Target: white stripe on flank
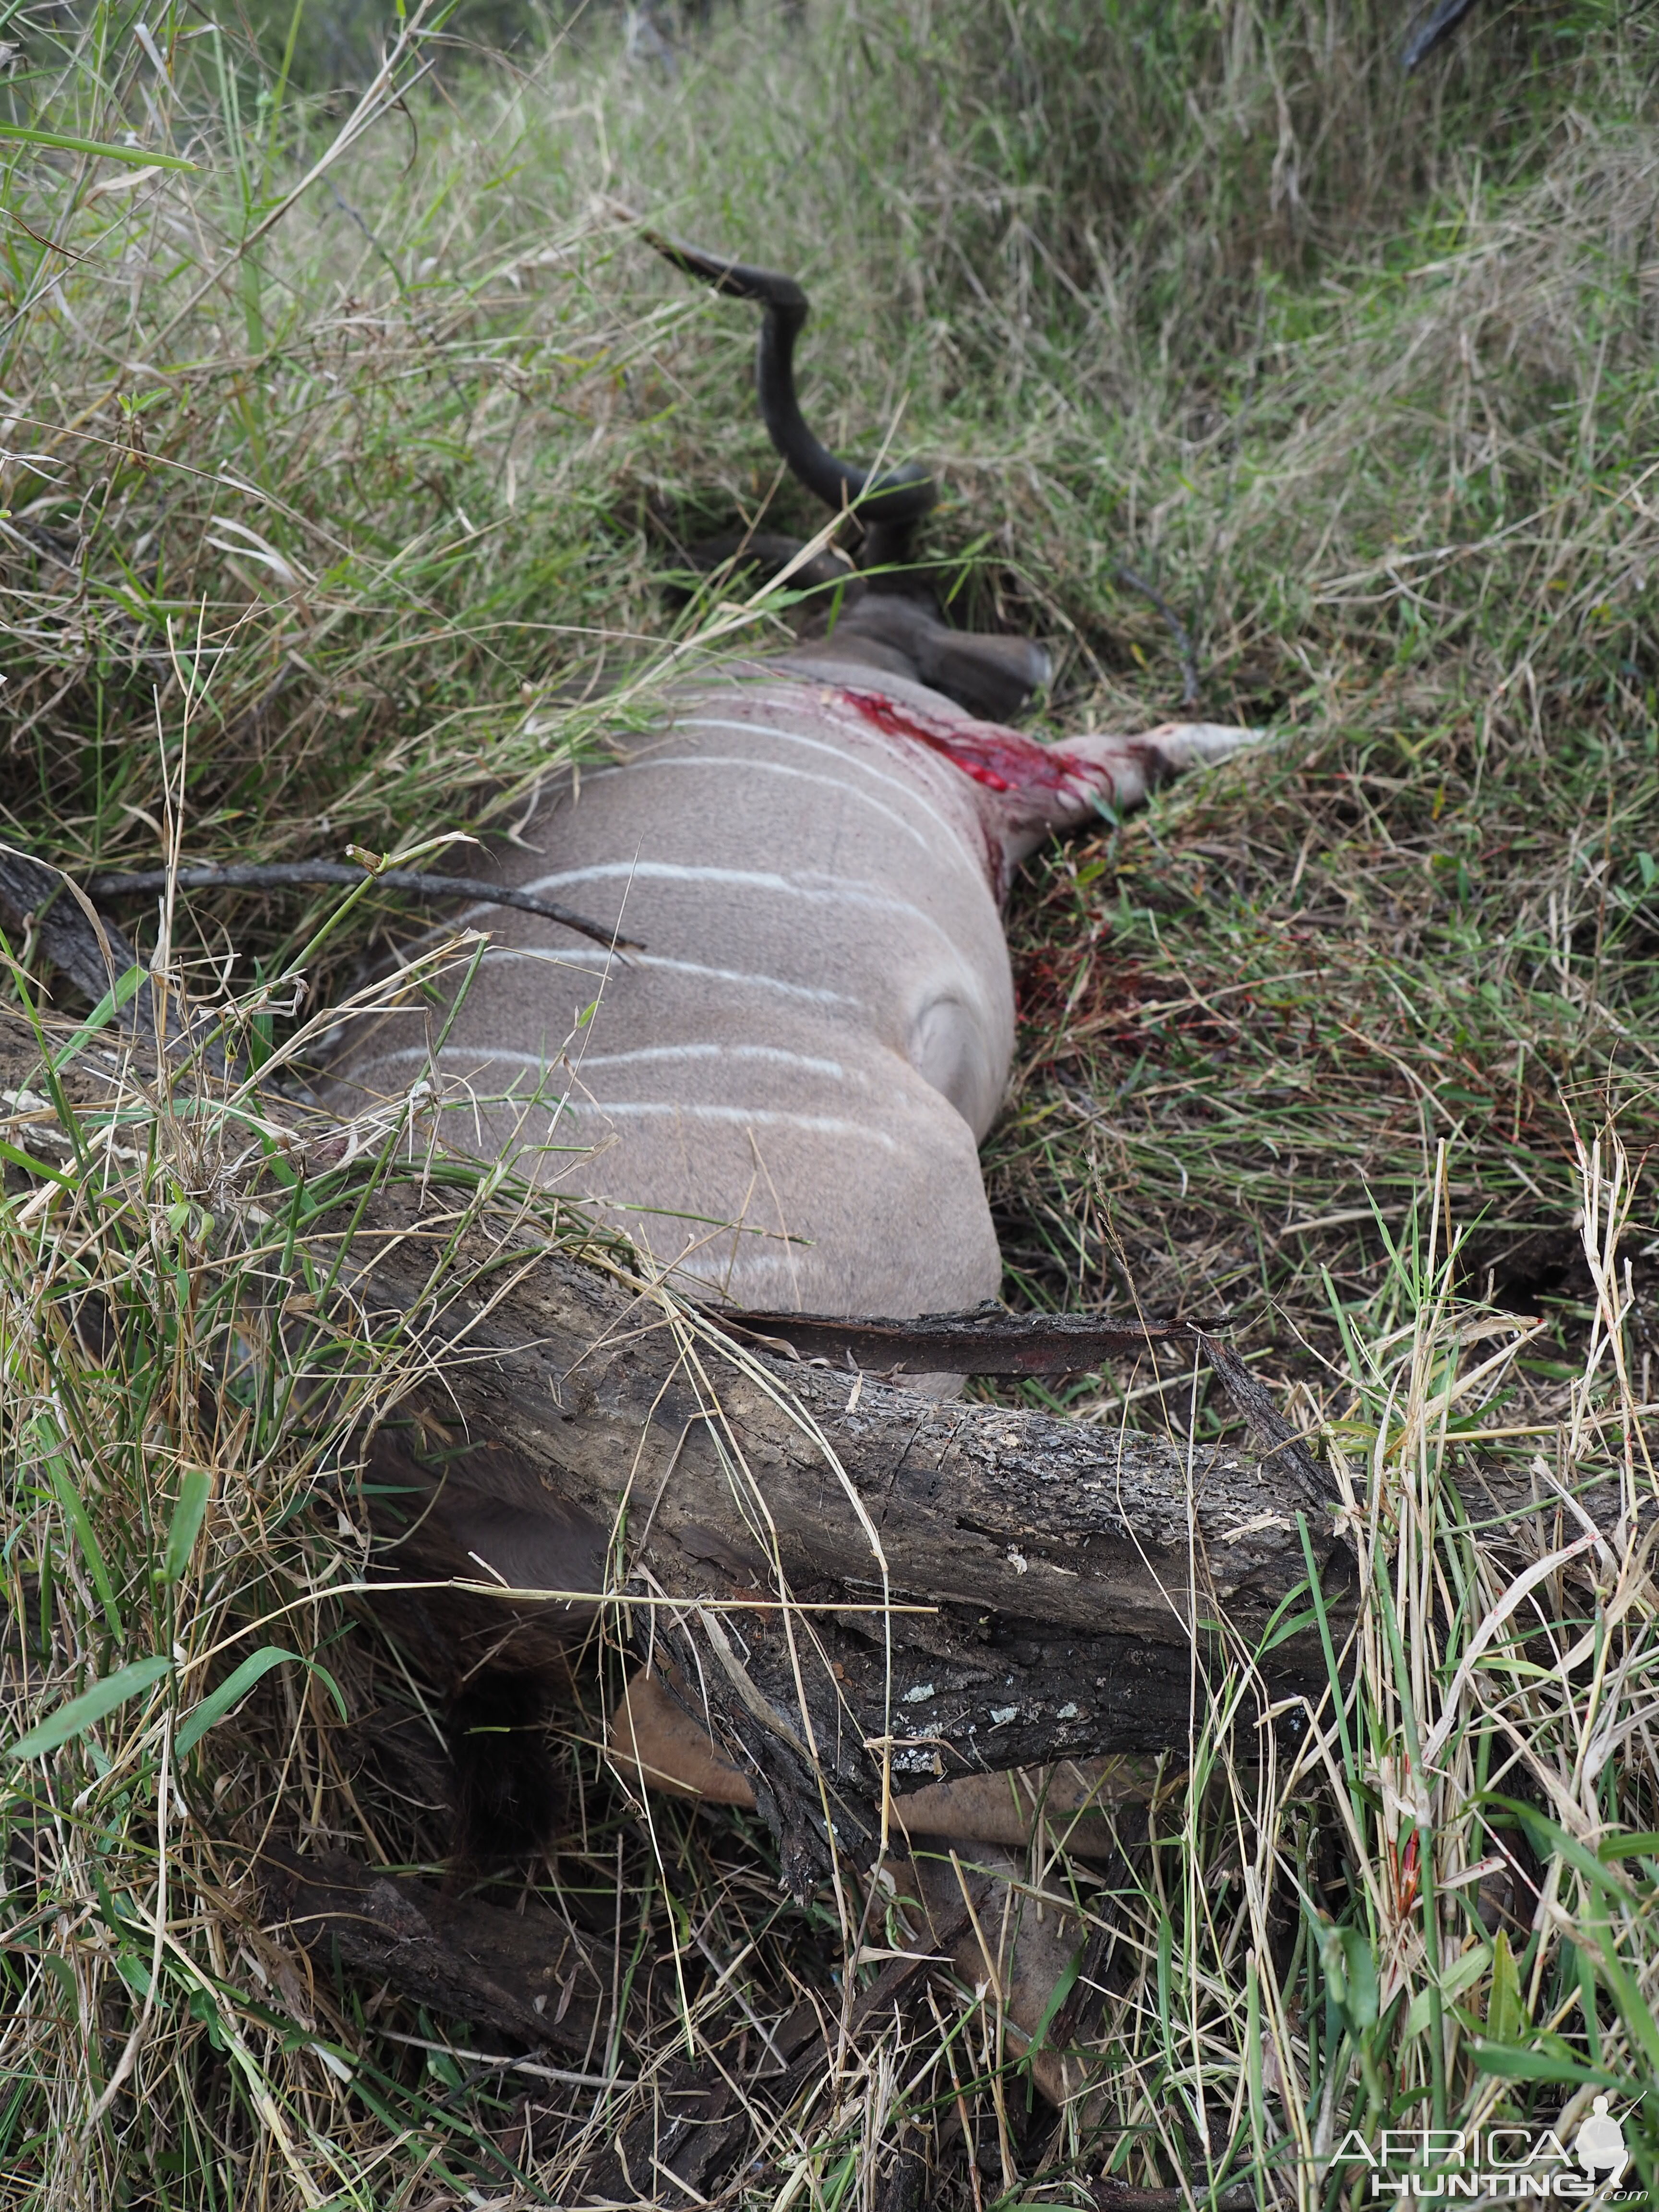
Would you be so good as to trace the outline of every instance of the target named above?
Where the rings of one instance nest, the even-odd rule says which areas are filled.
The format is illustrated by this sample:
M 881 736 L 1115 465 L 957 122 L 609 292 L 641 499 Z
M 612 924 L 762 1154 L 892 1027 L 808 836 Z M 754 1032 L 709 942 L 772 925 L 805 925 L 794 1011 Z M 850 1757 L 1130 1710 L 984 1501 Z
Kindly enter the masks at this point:
M 809 881 L 779 872 L 657 860 L 631 860 L 599 862 L 555 872 L 520 886 L 532 896 L 568 884 L 618 880 L 700 884 L 775 892 L 820 902 L 864 904 L 925 919 L 919 908 L 886 897 L 866 880 L 823 875 L 821 889 Z
M 576 1101 L 562 1093 L 556 1101 L 542 1100 L 447 1097 L 438 1102 L 441 1112 L 474 1112 L 502 1103 L 517 1107 L 541 1103 L 555 1121 L 562 1116 L 601 1118 L 621 1115 L 672 1119 L 686 1118 L 722 1122 L 746 1127 L 789 1127 L 878 1145 L 891 1152 L 898 1148 L 889 1134 L 867 1124 L 831 1117 L 742 1107 L 666 1102 Z M 386 1066 L 393 1060 L 418 1056 L 410 1051 L 381 1056 L 367 1066 Z M 504 1053 L 483 1054 L 483 1058 L 529 1061 L 530 1055 Z M 361 1082 L 363 1075 L 358 1070 L 353 1079 Z
M 890 1152 L 898 1150 L 894 1139 L 887 1133 L 866 1124 L 829 1117 L 738 1107 L 649 1102 L 596 1102 L 569 1105 L 568 1109 L 575 1115 L 604 1116 L 629 1114 L 660 1118 L 691 1118 L 756 1127 L 795 1127 L 813 1133 L 845 1137 L 865 1144 L 876 1143 Z
M 921 908 L 908 902 L 889 897 L 861 881 L 825 876 L 823 889 L 780 873 L 656 861 L 632 860 L 606 862 L 553 872 L 521 887 L 532 896 L 568 885 L 620 879 L 628 884 L 646 881 L 709 885 L 781 895 L 817 905 L 851 907 L 888 915 L 902 916 L 929 932 L 953 954 L 962 957 L 950 933 Z
M 848 781 L 749 757 L 695 754 L 682 756 L 649 756 L 629 763 L 630 770 L 636 773 L 669 769 L 738 769 L 749 774 L 762 773 L 797 780 L 835 791 L 873 811 L 894 825 L 927 853 L 932 849 L 928 841 L 915 825 L 869 793 L 854 788 Z
M 750 1044 L 732 1045 L 699 1042 L 639 1048 L 610 1054 L 586 1055 L 581 1063 L 584 1072 L 600 1067 L 651 1061 L 713 1059 L 763 1062 L 797 1067 L 839 1081 L 847 1080 L 844 1068 L 838 1061 L 806 1055 L 776 1048 Z
M 903 795 L 945 832 L 977 874 L 985 874 L 984 858 L 965 844 L 957 828 L 935 807 L 915 782 L 885 773 L 847 750 L 846 746 L 766 725 L 726 718 L 707 716 L 682 718 L 672 724 L 674 728 L 706 728 L 775 738 L 778 741 L 827 755 L 834 760 Z M 858 724 L 859 731 L 867 738 L 872 734 L 867 725 Z
M 823 988 L 805 986 L 763 974 L 735 971 L 656 955 L 633 953 L 627 956 L 629 968 L 648 968 L 769 991 L 813 1004 L 862 1009 L 863 1002 L 854 996 Z M 482 956 L 480 966 L 514 960 L 529 960 L 563 968 L 590 969 L 596 962 L 606 974 L 617 965 L 616 956 L 598 950 L 589 952 L 525 946 L 491 946 Z
M 608 1054 L 587 1055 L 580 1061 L 582 1071 L 633 1063 L 708 1059 L 757 1061 L 798 1067 L 843 1082 L 847 1074 L 840 1062 L 765 1046 L 695 1042 L 681 1045 L 653 1047 Z M 532 1069 L 546 1075 L 556 1063 L 546 1054 L 480 1043 L 474 1045 L 447 1044 L 432 1052 L 425 1046 L 410 1047 L 376 1055 L 372 1064 L 380 1067 L 416 1062 L 466 1060 L 479 1067 L 492 1062 Z
M 435 1060 L 466 1060 L 481 1067 L 490 1062 L 501 1062 L 550 1074 L 556 1063 L 546 1053 L 536 1054 L 514 1049 L 482 1046 L 445 1045 L 434 1053 L 426 1046 L 410 1047 L 375 1055 L 373 1061 L 366 1064 L 380 1066 Z

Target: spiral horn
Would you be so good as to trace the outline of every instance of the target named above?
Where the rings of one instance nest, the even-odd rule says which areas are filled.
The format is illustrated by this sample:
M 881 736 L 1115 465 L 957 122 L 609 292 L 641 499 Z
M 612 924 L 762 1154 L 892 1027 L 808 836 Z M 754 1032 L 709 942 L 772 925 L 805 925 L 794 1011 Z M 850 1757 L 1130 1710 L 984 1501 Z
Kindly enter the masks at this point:
M 803 417 L 794 387 L 793 356 L 796 340 L 810 313 L 810 303 L 799 285 L 788 276 L 711 254 L 647 231 L 647 241 L 681 270 L 726 295 L 755 301 L 764 310 L 756 363 L 762 415 L 773 445 L 797 479 L 827 505 L 838 509 L 854 506 L 866 529 L 866 562 L 902 559 L 915 525 L 938 502 L 938 486 L 929 472 L 915 463 L 877 473 L 834 456 L 813 434 Z

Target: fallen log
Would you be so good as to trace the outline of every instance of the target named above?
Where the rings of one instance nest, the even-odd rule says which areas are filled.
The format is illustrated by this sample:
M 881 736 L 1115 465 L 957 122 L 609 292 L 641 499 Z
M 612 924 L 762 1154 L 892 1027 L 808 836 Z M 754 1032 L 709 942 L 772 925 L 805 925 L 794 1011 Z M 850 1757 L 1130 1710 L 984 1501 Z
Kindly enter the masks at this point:
M 893 1863 L 885 1876 L 910 1931 L 907 1948 L 890 1956 L 836 2023 L 806 1999 L 768 2027 L 744 2070 L 740 2106 L 729 2065 L 688 2063 L 671 2052 L 648 2062 L 649 2096 L 626 2104 L 629 2085 L 613 2063 L 623 2027 L 646 2028 L 653 2008 L 611 1948 L 535 1899 L 509 1912 L 327 1854 L 307 1858 L 269 1844 L 255 1864 L 270 1925 L 323 1964 L 387 1984 L 440 2014 L 498 2029 L 538 2056 L 502 2061 L 529 2075 L 611 2093 L 623 2123 L 570 2179 L 567 2203 L 643 2201 L 635 2174 L 656 2174 L 648 2202 L 691 2204 L 752 2138 L 756 2091 L 775 2112 L 787 2112 L 814 2081 L 836 2075 L 860 2037 L 886 2022 L 941 1968 L 969 1986 L 994 1991 L 1011 2055 L 1023 2058 L 1046 2098 L 1056 2106 L 1086 2094 L 1092 2069 L 1067 2049 L 1089 2004 L 1080 1961 L 1097 1962 L 1103 1940 L 1048 1900 L 1041 1906 L 1024 1895 L 1011 1861 L 967 1868 L 955 1856 Z M 756 2019 L 728 2003 L 699 2014 L 698 2033 L 705 2054 L 746 2036 Z M 1041 2015 L 1044 2025 L 1037 2045 L 1016 2023 Z M 1057 2005 L 1053 1995 L 1070 1969 L 1071 1992 Z M 624 1990 L 621 2019 L 611 2008 Z
M 1067 1422 L 1037 1412 L 925 1398 L 862 1373 L 784 1361 L 737 1347 L 714 1322 L 634 1275 L 613 1252 L 580 1259 L 530 1233 L 482 1224 L 443 1191 L 383 1188 L 352 1214 L 349 1292 L 368 1335 L 416 1334 L 433 1376 L 383 1428 L 370 1467 L 377 1492 L 404 1491 L 406 1530 L 390 1549 L 422 1638 L 454 1641 L 464 1668 L 501 1649 L 507 1615 L 520 1623 L 520 1663 L 550 1666 L 585 1599 L 604 1590 L 617 1633 L 642 1655 L 667 1651 L 719 1744 L 750 1775 L 793 1882 L 804 1890 L 824 1869 L 829 1831 L 861 1858 L 878 1849 L 890 1791 L 953 1774 L 1188 1745 L 1209 1663 L 1246 1665 L 1316 1561 L 1339 1626 L 1352 1582 L 1329 1510 L 1312 1507 L 1299 1474 L 1250 1452 Z M 491 1590 L 453 1527 L 512 1523 L 512 1550 L 565 1567 L 514 1592 Z M 1266 1660 L 1272 1695 L 1323 1686 L 1318 1640 L 1306 1622 Z M 601 1532 L 583 1579 L 569 1580 L 571 1523 Z M 336 1255 L 325 1219 L 310 1238 L 319 1267 Z
M 365 1979 L 381 1980 L 439 2014 L 496 2027 L 532 2045 L 550 2046 L 570 2063 L 589 2066 L 605 2048 L 616 1966 L 611 1945 L 585 1936 L 541 1905 L 518 1914 L 457 1895 L 444 1895 L 331 1852 L 305 1856 L 270 1843 L 255 1864 L 270 1921 L 307 1950 L 325 1956 L 330 1949 Z
M 623 1978 L 610 1944 L 580 1935 L 538 1900 L 512 1912 L 377 1871 L 332 1853 L 306 1858 L 270 1845 L 255 1864 L 270 1924 L 330 1971 L 337 1964 L 361 1980 L 381 1982 L 440 2015 L 496 2029 L 537 2056 L 506 2058 L 517 2075 L 602 2093 L 624 2116 L 613 2133 L 600 2130 L 594 2152 L 568 2179 L 563 2203 L 613 2207 L 632 2202 L 676 2208 L 706 2203 L 703 2188 L 748 2145 L 753 2128 L 726 2073 L 671 2056 L 656 2061 L 647 2095 L 640 2097 L 613 2061 L 616 2027 L 644 2025 L 648 2011 L 635 1994 L 625 2022 L 612 2022 L 611 2000 Z M 804 2076 L 827 2062 L 824 2039 L 810 2006 L 774 2032 L 780 2060 L 793 2060 Z

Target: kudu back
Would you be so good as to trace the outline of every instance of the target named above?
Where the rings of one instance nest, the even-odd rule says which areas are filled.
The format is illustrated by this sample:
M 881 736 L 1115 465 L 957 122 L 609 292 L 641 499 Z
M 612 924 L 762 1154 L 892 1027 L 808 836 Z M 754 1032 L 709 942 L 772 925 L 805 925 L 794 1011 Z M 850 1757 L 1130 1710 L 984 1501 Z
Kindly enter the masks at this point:
M 475 906 L 462 918 L 489 938 L 460 1005 L 413 1004 L 355 1028 L 331 1073 L 332 1102 L 351 1110 L 431 1081 L 447 1139 L 588 1202 L 692 1293 L 751 1308 L 902 1316 L 969 1308 L 997 1292 L 1001 1266 L 976 1154 L 1004 1097 L 1014 1041 L 1014 996 L 1000 906 L 1018 863 L 1055 830 L 1136 805 L 1160 780 L 1231 752 L 1249 733 L 1196 724 L 1040 744 L 1002 724 L 1048 676 L 1047 655 L 1025 641 L 951 631 L 927 605 L 864 576 L 842 591 L 833 629 L 676 690 L 650 735 L 617 740 L 614 763 L 551 775 L 491 866 L 501 883 L 568 904 L 646 948 L 623 956 L 526 913 Z M 682 268 L 764 307 L 757 380 L 768 430 L 794 472 L 830 505 L 857 507 L 867 566 L 900 563 L 935 489 L 914 469 L 874 478 L 830 456 L 807 431 L 794 396 L 791 356 L 806 301 L 790 280 L 676 248 Z M 473 1511 L 447 1524 L 442 1498 L 433 1511 L 462 1563 L 483 1561 L 517 1589 L 596 1588 L 609 1532 Z M 632 1697 L 644 1771 L 732 1802 L 748 1796 L 747 1779 L 720 1769 L 707 1738 L 659 1697 Z

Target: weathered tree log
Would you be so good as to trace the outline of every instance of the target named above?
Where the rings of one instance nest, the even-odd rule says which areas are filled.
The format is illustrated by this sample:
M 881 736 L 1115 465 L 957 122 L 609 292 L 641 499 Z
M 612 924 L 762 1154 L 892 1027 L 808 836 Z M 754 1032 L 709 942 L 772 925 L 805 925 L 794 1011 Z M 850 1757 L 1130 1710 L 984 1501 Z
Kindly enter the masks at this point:
M 255 1866 L 274 1931 L 289 1937 L 327 1967 L 337 1962 L 361 1978 L 384 1982 L 440 2015 L 504 2031 L 506 2039 L 537 2051 L 529 2072 L 553 2059 L 567 2083 L 611 2087 L 620 2101 L 628 2099 L 627 2077 L 608 2075 L 615 1990 L 626 1985 L 609 1943 L 580 1936 L 539 1902 L 514 1911 L 435 1891 L 331 1854 L 305 1859 L 279 1847 L 268 1847 Z M 631 2202 L 675 2208 L 707 2203 L 702 2187 L 749 2143 L 752 2122 L 723 2071 L 672 2057 L 655 2064 L 651 2095 L 623 2103 L 626 2121 L 568 2185 L 567 2203 L 613 2206 Z M 779 2058 L 793 2061 L 786 2086 L 830 2060 L 816 2015 L 805 2006 L 774 2034 Z M 898 1966 L 925 1972 L 933 1961 L 927 1954 Z M 647 2014 L 635 1993 L 630 2025 L 643 2026 Z
M 1066 2051 L 1090 2003 L 1085 1972 L 1058 2008 L 1051 2001 L 1064 1971 L 1076 1967 L 1083 1932 L 1075 1918 L 1006 1890 L 1013 1867 L 964 1867 L 959 1860 L 936 1858 L 889 1869 L 915 1936 L 832 2023 L 805 1999 L 773 2025 L 747 2065 L 743 2103 L 734 2102 L 730 2067 L 659 2057 L 652 2067 L 653 2090 L 574 2183 L 569 2203 L 643 2201 L 636 2174 L 656 2175 L 648 2202 L 692 2204 L 751 2136 L 756 2089 L 775 2111 L 787 2111 L 814 2078 L 836 2068 L 860 2035 L 892 2018 L 941 1967 L 969 1985 L 996 1989 L 1011 2050 L 1025 2057 L 1042 2093 L 1056 2106 L 1085 2092 L 1092 2069 Z M 255 1864 L 272 1926 L 322 1961 L 387 1984 L 442 2014 L 492 2027 L 583 2070 L 566 2080 L 599 2087 L 619 2027 L 647 2026 L 652 2009 L 606 1942 L 584 1936 L 538 1901 L 509 1912 L 329 1855 L 307 1859 L 269 1845 Z M 726 2002 L 698 2020 L 704 2052 L 744 2039 L 754 2015 Z M 1041 2014 L 1046 2023 L 1038 2049 L 1017 2023 Z M 632 1985 L 622 2021 L 612 2020 L 611 2003 Z M 1091 1968 L 1103 1943 L 1097 1932 L 1085 1945 Z
M 597 1591 L 608 1549 L 621 1617 L 636 1649 L 665 1643 L 726 1747 L 750 1771 L 799 1881 L 820 1867 L 826 1818 L 845 1845 L 868 1849 L 878 1833 L 884 1746 L 895 1782 L 1105 1753 L 1187 1746 L 1209 1663 L 1243 1664 L 1306 1575 L 1304 1530 L 1340 1613 L 1346 1557 L 1297 1478 L 1250 1453 L 1066 1422 L 1036 1412 L 927 1399 L 873 1378 L 738 1352 L 714 1326 L 666 1297 L 562 1251 L 462 1222 L 442 1193 L 384 1189 L 357 1218 L 350 1246 L 350 1292 L 371 1334 L 415 1322 L 441 1385 L 422 1388 L 412 1413 L 440 1449 L 425 1475 L 413 1430 L 376 1458 L 378 1484 L 400 1479 L 416 1493 L 410 1534 L 396 1549 L 410 1580 L 450 1576 L 474 1585 L 466 1599 L 445 1591 L 442 1609 L 477 1656 L 501 1639 L 504 1607 L 450 1529 L 492 1515 L 518 1558 L 546 1562 L 521 1588 Z M 1278 1688 L 1323 1679 L 1316 1644 L 1305 1630 L 1271 1655 Z M 524 1660 L 550 1628 L 568 1636 L 572 1611 L 554 1607 L 526 1619 Z M 569 1537 L 572 1517 L 602 1536 L 585 1551 Z
M 33 935 L 50 963 L 94 1004 L 139 964 L 131 945 L 113 923 L 94 919 L 84 893 L 62 872 L 9 846 L 0 849 L 0 921 L 25 945 Z M 159 1018 L 151 985 L 142 981 L 129 1007 L 131 1017 L 152 1035 Z

